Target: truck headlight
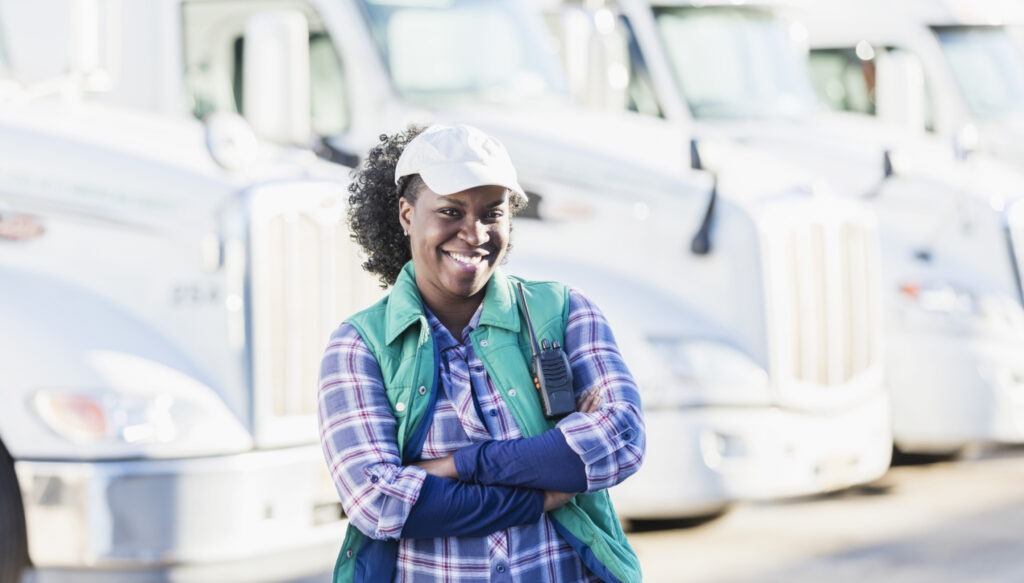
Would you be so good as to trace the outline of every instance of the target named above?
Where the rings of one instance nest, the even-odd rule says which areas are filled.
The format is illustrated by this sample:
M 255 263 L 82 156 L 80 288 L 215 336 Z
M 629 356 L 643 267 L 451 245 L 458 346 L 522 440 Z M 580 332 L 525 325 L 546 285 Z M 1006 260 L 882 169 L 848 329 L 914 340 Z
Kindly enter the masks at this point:
M 661 363 L 656 367 L 660 374 L 647 376 L 641 383 L 641 394 L 645 407 L 650 408 L 719 405 L 739 405 L 766 404 L 770 402 L 770 391 L 768 373 L 747 355 L 735 348 L 718 342 L 689 339 L 652 338 L 648 341 L 653 355 Z
M 973 324 L 982 323 L 989 325 L 1014 329 L 1024 328 L 1024 313 L 1017 298 L 1003 294 L 991 293 L 982 294 L 950 282 L 933 282 L 926 284 L 907 283 L 899 287 L 904 307 L 910 306 L 932 315 L 949 316 L 973 320 Z
M 75 389 L 66 388 L 40 389 L 31 396 L 31 406 L 45 424 L 57 434 L 72 442 L 85 445 L 163 446 L 157 449 L 146 447 L 147 454 L 179 455 L 192 452 L 243 450 L 252 447 L 251 438 L 239 421 L 211 389 L 189 376 L 155 362 L 124 353 L 100 352 L 93 355 L 92 363 L 107 385 L 101 388 Z
M 191 399 L 163 394 L 127 394 L 104 390 L 44 390 L 36 391 L 32 400 L 33 407 L 48 427 L 66 439 L 79 443 L 117 442 L 132 445 L 174 444 L 184 446 L 217 444 L 220 448 L 226 445 L 244 448 L 248 442 L 247 434 L 228 412 L 216 406 L 211 410 L 207 405 Z

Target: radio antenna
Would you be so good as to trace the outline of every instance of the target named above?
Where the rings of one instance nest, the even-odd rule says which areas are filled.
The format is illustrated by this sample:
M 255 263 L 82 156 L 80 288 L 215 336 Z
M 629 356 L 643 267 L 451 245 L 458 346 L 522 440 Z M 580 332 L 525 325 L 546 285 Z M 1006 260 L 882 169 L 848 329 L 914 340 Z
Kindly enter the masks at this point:
M 533 357 L 537 357 L 540 352 L 540 348 L 534 330 L 527 305 L 522 283 L 517 281 L 517 287 L 520 299 L 520 305 L 529 330 L 531 343 L 532 355 Z

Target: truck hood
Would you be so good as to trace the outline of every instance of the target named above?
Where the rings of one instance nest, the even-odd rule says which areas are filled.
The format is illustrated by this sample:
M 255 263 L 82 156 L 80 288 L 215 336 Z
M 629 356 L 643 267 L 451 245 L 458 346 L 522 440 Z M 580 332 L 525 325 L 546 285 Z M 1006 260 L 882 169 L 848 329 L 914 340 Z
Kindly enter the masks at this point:
M 850 196 L 864 196 L 875 192 L 883 181 L 885 169 L 884 160 L 886 150 L 890 153 L 896 175 L 908 177 L 924 177 L 957 187 L 965 182 L 965 167 L 956 160 L 951 145 L 931 136 L 915 135 L 856 114 L 824 113 L 808 119 L 766 120 L 738 122 L 719 122 L 704 125 L 708 134 L 730 139 L 747 146 L 763 150 L 776 157 L 803 165 L 816 179 L 825 181 L 842 194 Z
M 548 106 L 537 108 L 502 108 L 474 105 L 435 112 L 439 121 L 466 123 L 477 126 L 501 139 L 512 155 L 517 165 L 527 167 L 531 173 L 548 177 L 585 181 L 636 182 L 650 175 L 653 182 L 690 177 L 688 146 L 689 136 L 680 129 L 665 123 L 646 123 L 645 119 L 614 115 L 607 115 L 574 107 Z M 656 147 L 663 152 L 657 157 L 651 157 L 648 152 Z
M 678 190 L 673 183 L 710 184 L 707 177 L 700 178 L 691 168 L 690 140 L 695 136 L 684 127 L 660 120 L 632 114 L 611 114 L 572 107 L 550 107 L 526 110 L 462 107 L 456 110 L 437 113 L 439 118 L 457 120 L 478 126 L 495 135 L 505 143 L 517 164 L 525 173 L 560 180 L 655 190 Z M 787 190 L 806 189 L 812 177 L 798 166 L 777 157 L 768 156 L 730 140 L 698 136 L 700 154 L 704 167 L 714 172 L 718 180 L 719 195 L 745 205 Z
M 981 142 L 979 149 L 987 154 L 1002 160 L 1007 164 L 1021 166 L 1024 162 L 1024 115 L 1013 115 L 1002 118 L 981 123 L 978 132 Z
M 89 104 L 44 101 L 19 104 L 7 103 L 0 112 L 0 185 L 7 185 L 8 194 L 20 193 L 34 203 L 43 202 L 94 216 L 116 217 L 120 222 L 144 224 L 169 229 L 179 229 L 202 223 L 241 191 L 257 183 L 314 178 L 346 184 L 345 168 L 322 161 L 306 150 L 277 147 L 253 141 L 253 156 L 247 164 L 231 171 L 215 163 L 207 145 L 210 133 L 203 124 L 191 118 L 171 118 L 125 109 Z M 53 161 L 63 161 L 57 171 Z

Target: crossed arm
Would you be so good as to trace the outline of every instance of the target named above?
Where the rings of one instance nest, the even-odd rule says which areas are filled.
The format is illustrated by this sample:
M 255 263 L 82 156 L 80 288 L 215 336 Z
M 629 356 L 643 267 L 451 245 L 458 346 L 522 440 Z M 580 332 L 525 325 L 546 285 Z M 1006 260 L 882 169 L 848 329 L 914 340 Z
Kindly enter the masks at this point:
M 344 325 L 333 336 L 322 364 L 319 398 L 319 414 L 322 446 L 347 515 L 355 526 L 372 538 L 480 536 L 508 527 L 537 521 L 542 513 L 567 503 L 578 492 L 606 489 L 636 471 L 642 461 L 644 445 L 643 426 L 636 387 L 599 312 L 580 295 L 572 293 L 566 343 L 577 387 L 591 387 L 578 396 L 579 411 L 563 419 L 556 428 L 533 438 L 480 442 L 460 449 L 452 455 L 403 467 L 397 447 L 395 421 L 384 393 L 379 368 L 357 332 Z
M 429 475 L 472 483 L 533 488 L 545 491 L 544 511 L 550 511 L 568 502 L 574 494 L 586 490 L 585 467 L 581 459 L 569 446 L 560 430 L 556 428 L 534 437 L 509 440 L 479 442 L 461 449 L 452 454 L 439 458 L 418 461 L 412 464 L 425 470 Z M 598 391 L 587 389 L 577 397 L 577 410 L 582 413 L 593 414 L 598 412 L 603 399 Z

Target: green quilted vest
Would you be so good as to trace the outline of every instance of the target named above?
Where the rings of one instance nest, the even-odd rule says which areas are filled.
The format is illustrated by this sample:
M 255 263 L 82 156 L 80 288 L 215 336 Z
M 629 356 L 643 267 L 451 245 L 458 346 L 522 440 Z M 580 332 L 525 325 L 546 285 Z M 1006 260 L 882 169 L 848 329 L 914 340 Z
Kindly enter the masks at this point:
M 550 282 L 531 282 L 508 276 L 497 270 L 488 283 L 478 327 L 470 335 L 473 347 L 510 410 L 524 437 L 532 437 L 555 426 L 543 416 L 539 396 L 534 388 L 529 366 L 531 355 L 527 328 L 521 319 L 514 283 L 522 280 L 537 337 L 556 341 L 563 346 L 569 306 L 567 285 Z M 346 320 L 357 329 L 379 364 L 393 414 L 397 420 L 398 449 L 404 456 L 421 423 L 434 402 L 437 374 L 433 341 L 410 261 L 403 269 L 390 294 L 373 306 Z M 549 513 L 557 530 L 578 553 L 586 566 L 605 581 L 628 583 L 641 581 L 639 562 L 624 534 L 606 491 L 590 494 L 579 494 L 568 504 Z M 357 571 L 361 580 L 390 580 L 397 543 L 371 540 L 350 524 L 336 564 L 333 577 L 336 583 L 356 581 Z M 422 433 L 413 455 L 418 457 L 422 441 Z M 372 564 L 390 560 L 392 565 Z M 366 547 L 377 545 L 371 553 Z

